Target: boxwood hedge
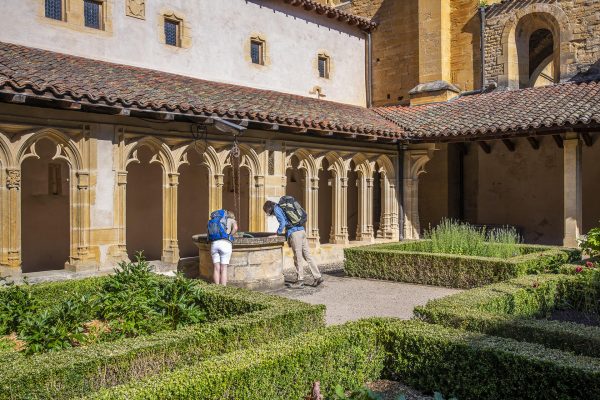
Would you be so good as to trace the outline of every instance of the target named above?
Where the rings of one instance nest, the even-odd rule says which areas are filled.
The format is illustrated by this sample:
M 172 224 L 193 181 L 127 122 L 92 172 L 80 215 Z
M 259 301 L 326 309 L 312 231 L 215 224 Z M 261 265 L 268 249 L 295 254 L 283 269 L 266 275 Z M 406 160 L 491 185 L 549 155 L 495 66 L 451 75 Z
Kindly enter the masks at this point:
M 380 343 L 376 325 L 366 320 L 314 331 L 286 340 L 220 356 L 152 378 L 105 390 L 89 397 L 95 399 L 154 399 L 158 400 L 179 399 L 262 399 L 276 400 L 303 399 L 309 393 L 313 382 L 320 381 L 324 395 L 332 395 L 337 383 L 348 389 L 357 389 L 367 382 L 378 378 L 383 370 L 385 355 L 384 348 Z
M 444 298 L 430 301 L 427 305 L 415 308 L 415 315 L 428 322 L 525 341 L 539 343 L 549 347 L 565 350 L 588 356 L 600 357 L 600 328 L 567 322 L 551 321 L 535 318 L 543 318 L 555 309 L 569 308 L 586 303 L 581 299 L 582 287 L 586 281 L 583 275 L 546 274 L 522 277 L 505 282 L 471 290 Z
M 220 354 L 288 337 L 320 327 L 324 325 L 324 306 L 316 306 L 275 296 L 233 288 L 210 285 L 198 282 L 202 290 L 201 302 L 206 309 L 211 322 L 190 326 L 174 331 L 166 331 L 146 336 L 125 339 L 29 356 L 14 352 L 4 354 L 0 362 L 0 398 L 22 399 L 70 399 L 102 388 L 124 383 L 193 363 Z M 104 278 L 94 278 L 86 280 L 34 285 L 29 288 L 44 302 L 60 301 L 98 287 Z
M 388 351 L 387 369 L 389 374 L 416 388 L 423 390 L 437 390 L 448 396 L 454 396 L 461 400 L 550 399 L 585 399 L 600 398 L 600 359 L 574 355 L 570 353 L 546 348 L 540 345 L 449 328 L 417 321 L 404 322 L 392 322 L 386 328 L 383 339 Z
M 345 249 L 345 270 L 350 276 L 458 288 L 471 288 L 501 281 L 528 274 L 546 271 L 558 271 L 561 265 L 580 256 L 579 250 L 555 247 L 519 245 L 522 254 L 507 259 L 431 253 L 418 251 L 414 241 L 401 243 L 383 244 Z
M 439 391 L 463 400 L 498 399 L 579 399 L 600 398 L 600 360 L 573 355 L 562 351 L 547 349 L 539 345 L 448 328 L 418 321 L 403 321 L 387 319 L 371 319 L 306 333 L 287 340 L 227 354 L 148 379 L 109 389 L 90 395 L 91 399 L 113 400 L 120 399 L 282 399 L 303 399 L 309 392 L 312 382 L 320 380 L 325 396 L 330 395 L 337 383 L 348 389 L 354 389 L 371 380 L 381 377 L 393 377 L 424 391 Z

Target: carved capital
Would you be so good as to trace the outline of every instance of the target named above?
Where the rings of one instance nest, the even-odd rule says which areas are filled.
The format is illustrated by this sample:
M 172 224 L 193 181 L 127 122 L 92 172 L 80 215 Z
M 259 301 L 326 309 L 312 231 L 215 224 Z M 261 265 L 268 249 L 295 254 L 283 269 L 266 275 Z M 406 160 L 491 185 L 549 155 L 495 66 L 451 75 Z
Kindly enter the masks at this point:
M 179 173 L 170 173 L 168 176 L 168 180 L 169 186 L 175 187 L 173 186 L 178 186 L 179 182 Z
M 6 185 L 8 189 L 20 189 L 21 183 L 21 171 L 18 169 L 10 169 L 8 170 L 7 171 L 7 180 Z
M 89 188 L 90 182 L 90 178 L 89 173 L 78 172 L 76 175 L 77 175 L 77 188 L 81 190 L 81 189 L 85 189 Z

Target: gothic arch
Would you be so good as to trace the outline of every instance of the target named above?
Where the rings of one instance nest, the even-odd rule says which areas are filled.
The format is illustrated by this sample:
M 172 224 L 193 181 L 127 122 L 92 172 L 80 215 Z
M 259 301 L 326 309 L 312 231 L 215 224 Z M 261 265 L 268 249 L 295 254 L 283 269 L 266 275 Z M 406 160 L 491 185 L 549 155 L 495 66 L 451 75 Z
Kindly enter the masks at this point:
M 156 137 L 150 136 L 146 136 L 138 140 L 135 140 L 126 145 L 125 155 L 126 154 L 123 170 L 125 170 L 130 163 L 139 163 L 138 155 L 137 153 L 140 148 L 145 147 L 149 148 L 154 154 L 149 163 L 159 163 L 167 174 L 176 173 L 177 169 L 171 148 L 165 143 Z
M 502 35 L 502 51 L 501 62 L 504 66 L 504 74 L 499 77 L 500 85 L 516 89 L 529 85 L 529 76 L 524 76 L 524 64 L 525 54 L 529 48 L 529 35 L 537 29 L 544 28 L 551 31 L 554 43 L 553 53 L 555 58 L 554 65 L 556 80 L 562 80 L 568 76 L 568 61 L 576 58 L 570 45 L 573 35 L 573 29 L 564 11 L 558 6 L 554 4 L 537 4 L 531 4 L 516 11 L 505 23 Z M 526 39 L 518 37 L 518 30 L 521 26 L 521 22 L 528 20 L 527 24 L 524 24 Z
M 394 165 L 388 156 L 382 155 L 377 158 L 376 163 L 378 167 L 377 171 L 385 175 L 389 179 L 393 181 L 396 175 Z
M 36 152 L 35 147 L 36 143 L 43 139 L 49 139 L 57 145 L 57 150 L 52 159 L 62 159 L 66 161 L 71 169 L 76 172 L 83 169 L 83 158 L 75 142 L 65 134 L 58 130 L 50 128 L 45 128 L 25 136 L 26 138 L 20 146 L 15 159 L 17 165 L 20 166 L 25 159 L 32 157 L 39 158 Z

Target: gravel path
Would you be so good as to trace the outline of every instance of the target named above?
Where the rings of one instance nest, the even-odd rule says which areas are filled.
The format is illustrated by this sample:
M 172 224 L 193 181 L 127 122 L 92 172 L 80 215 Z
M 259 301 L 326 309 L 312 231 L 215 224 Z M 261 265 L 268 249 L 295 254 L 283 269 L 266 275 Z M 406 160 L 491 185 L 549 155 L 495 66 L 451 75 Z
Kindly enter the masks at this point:
M 409 320 L 413 315 L 414 306 L 426 304 L 428 300 L 447 296 L 459 292 L 459 290 L 436 287 L 346 277 L 343 273 L 338 271 L 324 274 L 325 282 L 317 288 L 307 286 L 303 289 L 285 289 L 275 293 L 279 295 L 313 304 L 323 304 L 327 306 L 326 321 L 328 325 L 337 324 L 368 317 L 378 316 L 383 317 L 395 317 Z M 307 285 L 313 282 L 310 278 L 306 278 Z

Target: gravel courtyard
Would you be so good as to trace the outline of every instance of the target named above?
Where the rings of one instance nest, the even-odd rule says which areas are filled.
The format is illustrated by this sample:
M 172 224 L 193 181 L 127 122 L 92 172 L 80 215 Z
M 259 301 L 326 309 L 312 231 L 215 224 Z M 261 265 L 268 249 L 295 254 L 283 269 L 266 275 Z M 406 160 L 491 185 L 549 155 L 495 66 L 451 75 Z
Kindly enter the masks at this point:
M 414 306 L 426 304 L 428 300 L 447 296 L 461 291 L 460 290 L 402 283 L 353 278 L 345 276 L 342 272 L 331 272 L 323 275 L 326 281 L 316 289 L 308 285 L 303 289 L 284 289 L 275 293 L 279 295 L 313 304 L 323 304 L 327 306 L 326 321 L 328 325 L 338 324 L 367 317 L 379 316 L 384 317 L 395 317 L 409 320 L 413 315 Z M 307 277 L 306 283 L 309 284 L 313 281 Z

